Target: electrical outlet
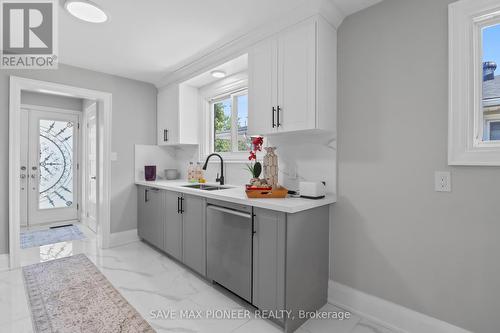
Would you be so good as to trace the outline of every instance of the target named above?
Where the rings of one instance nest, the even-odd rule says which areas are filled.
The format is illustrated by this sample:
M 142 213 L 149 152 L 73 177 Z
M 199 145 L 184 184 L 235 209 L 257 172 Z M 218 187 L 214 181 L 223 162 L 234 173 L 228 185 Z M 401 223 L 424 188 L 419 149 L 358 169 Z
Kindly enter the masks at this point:
M 438 172 L 435 172 L 435 191 L 438 192 L 451 192 L 451 173 L 447 171 L 441 172 L 436 171 Z

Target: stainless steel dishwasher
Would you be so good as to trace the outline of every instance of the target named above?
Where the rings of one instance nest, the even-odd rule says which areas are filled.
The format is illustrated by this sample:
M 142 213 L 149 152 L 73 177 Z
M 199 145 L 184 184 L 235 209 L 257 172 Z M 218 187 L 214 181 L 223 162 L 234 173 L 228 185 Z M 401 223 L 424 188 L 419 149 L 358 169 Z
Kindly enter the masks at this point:
M 207 277 L 251 303 L 252 301 L 252 266 L 253 220 L 252 207 L 248 206 L 235 204 L 218 202 L 214 203 L 209 201 L 207 208 Z

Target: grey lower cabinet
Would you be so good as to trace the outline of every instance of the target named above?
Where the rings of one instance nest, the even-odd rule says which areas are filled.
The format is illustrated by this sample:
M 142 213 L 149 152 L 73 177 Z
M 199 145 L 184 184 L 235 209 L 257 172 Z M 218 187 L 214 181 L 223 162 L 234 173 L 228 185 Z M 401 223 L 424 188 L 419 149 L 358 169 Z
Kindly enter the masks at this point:
M 184 194 L 182 198 L 182 253 L 182 262 L 191 268 L 204 276 L 206 275 L 206 213 L 206 200 L 203 198 Z
M 301 311 L 314 312 L 327 303 L 329 255 L 329 206 L 324 206 L 292 214 L 253 207 L 252 272 L 252 304 L 261 310 L 286 310 L 291 312 L 291 316 L 275 320 L 286 332 L 293 332 L 308 319 L 299 315 Z M 206 277 L 207 268 L 206 257 L 206 231 L 207 200 L 197 196 L 183 194 L 171 191 L 139 186 L 138 204 L 138 233 L 140 238 L 155 246 L 197 272 Z
M 165 191 L 153 188 L 145 187 L 139 187 L 138 200 L 138 233 L 139 237 L 147 241 L 153 245 L 161 249 L 163 248 L 164 218 L 165 199 L 164 199 Z
M 187 195 L 171 191 L 156 189 L 143 186 L 138 186 L 138 233 L 139 237 L 204 276 L 206 275 L 206 225 L 205 221 L 206 215 L 206 200 L 200 197 Z
M 284 310 L 291 311 L 291 316 L 276 321 L 284 328 L 285 332 L 293 332 L 308 319 L 300 315 L 302 311 L 316 311 L 327 303 L 329 255 L 329 206 L 325 206 L 292 214 L 288 214 L 264 209 L 254 208 L 253 270 L 253 304 L 261 310 Z
M 169 191 L 165 191 L 165 209 L 164 214 L 165 218 L 164 239 L 164 246 L 161 248 L 167 253 L 178 260 L 182 260 L 182 224 L 181 199 L 182 195 L 180 193 Z
M 263 310 L 280 310 L 284 309 L 285 273 L 285 238 L 286 214 L 269 210 L 254 208 L 254 227 L 253 250 L 253 304 L 257 307 Z

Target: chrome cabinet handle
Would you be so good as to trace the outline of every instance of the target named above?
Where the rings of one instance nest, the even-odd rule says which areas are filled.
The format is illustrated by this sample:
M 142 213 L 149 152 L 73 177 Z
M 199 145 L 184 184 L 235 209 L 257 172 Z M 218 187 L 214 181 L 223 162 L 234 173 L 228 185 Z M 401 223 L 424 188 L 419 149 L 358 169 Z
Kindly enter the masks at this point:
M 275 120 L 275 115 L 276 109 L 273 105 L 272 110 L 272 128 L 275 128 L 276 127 Z

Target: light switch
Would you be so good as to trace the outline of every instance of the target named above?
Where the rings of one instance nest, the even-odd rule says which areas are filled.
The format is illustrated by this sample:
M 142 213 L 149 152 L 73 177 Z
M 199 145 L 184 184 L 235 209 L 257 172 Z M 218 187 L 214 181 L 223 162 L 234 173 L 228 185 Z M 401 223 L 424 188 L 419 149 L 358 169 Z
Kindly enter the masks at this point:
M 436 172 L 435 173 L 435 191 L 438 192 L 451 192 L 451 173 L 447 171 L 440 172 L 438 171 Z
M 111 152 L 110 157 L 111 157 L 111 161 L 117 161 L 118 157 L 117 152 Z

